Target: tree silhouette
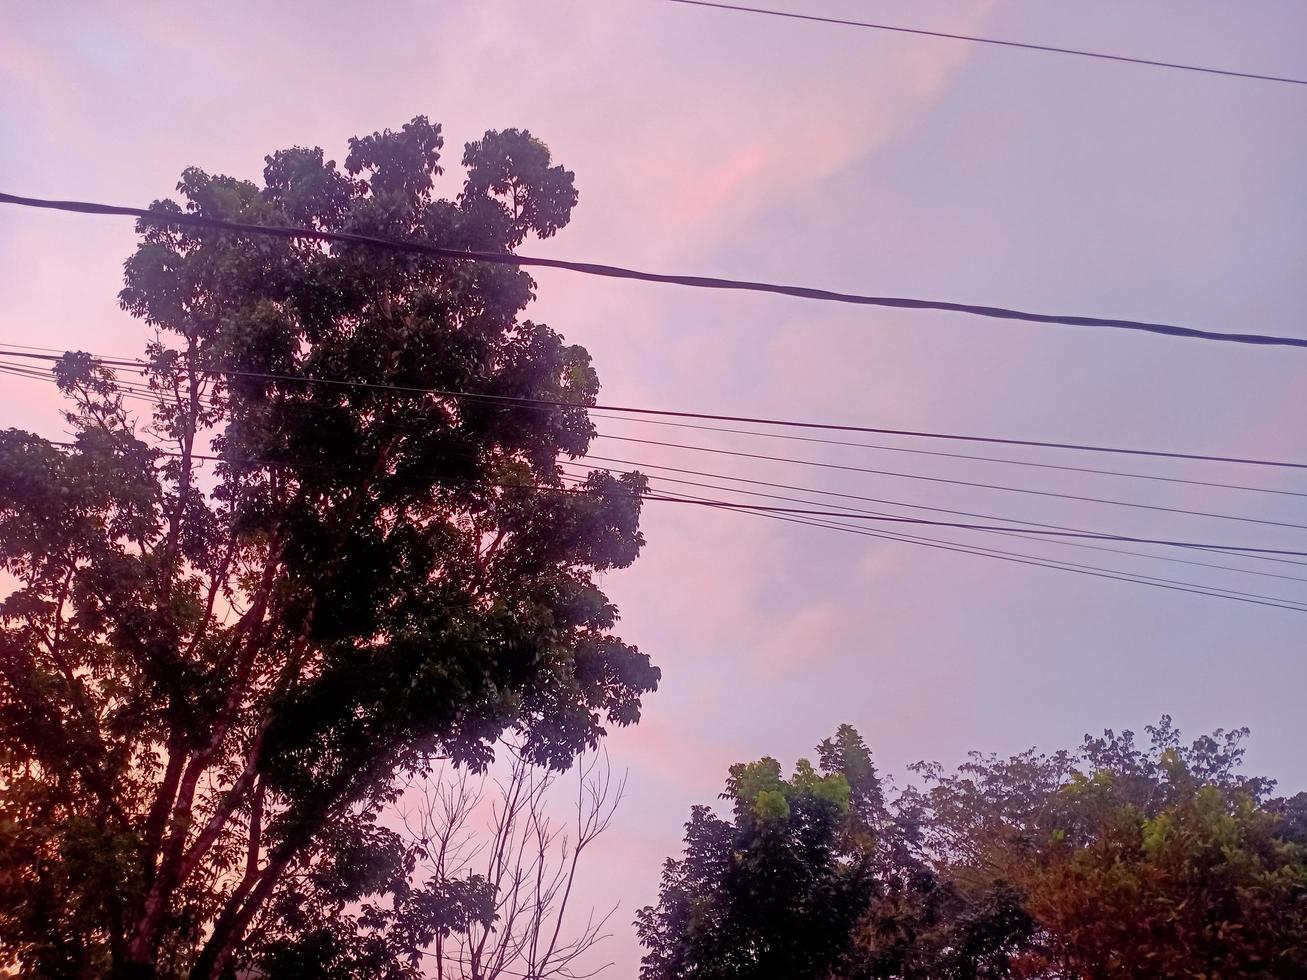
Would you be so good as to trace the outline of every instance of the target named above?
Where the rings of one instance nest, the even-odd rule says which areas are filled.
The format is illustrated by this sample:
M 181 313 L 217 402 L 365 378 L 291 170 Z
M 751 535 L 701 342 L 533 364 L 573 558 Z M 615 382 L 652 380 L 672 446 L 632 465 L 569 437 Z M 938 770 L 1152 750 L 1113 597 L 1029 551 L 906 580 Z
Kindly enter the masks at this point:
M 533 280 L 519 269 L 142 223 L 140 245 L 127 262 L 121 304 L 154 331 L 139 378 L 70 353 L 56 367 L 76 439 L 71 449 L 14 429 L 0 435 L 0 557 L 16 585 L 0 607 L 0 951 L 33 976 L 217 976 L 262 953 L 241 938 L 274 935 L 285 976 L 317 941 L 322 976 L 402 975 L 415 969 L 408 950 L 465 922 L 478 897 L 438 895 L 409 887 L 410 852 L 376 817 L 393 797 L 396 779 L 425 771 L 434 756 L 476 770 L 491 761 L 495 739 L 512 730 L 529 762 L 563 769 L 610 724 L 632 724 L 659 671 L 612 632 L 618 614 L 594 582 L 596 573 L 630 564 L 640 551 L 638 478 L 592 474 L 581 492 L 563 492 L 556 459 L 583 453 L 593 432 L 585 410 L 599 389 L 587 352 L 520 314 L 533 296 Z M 183 204 L 159 200 L 152 208 L 258 223 L 301 224 L 499 252 L 564 227 L 577 198 L 571 177 L 529 133 L 509 129 L 467 146 L 463 190 L 449 200 L 432 196 L 443 144 L 440 128 L 423 118 L 351 141 L 342 171 L 318 149 L 293 148 L 267 156 L 262 185 L 188 168 L 177 187 Z M 336 902 L 354 909 L 380 895 L 353 936 L 318 927 Z M 562 407 L 524 407 L 503 397 L 549 399 Z

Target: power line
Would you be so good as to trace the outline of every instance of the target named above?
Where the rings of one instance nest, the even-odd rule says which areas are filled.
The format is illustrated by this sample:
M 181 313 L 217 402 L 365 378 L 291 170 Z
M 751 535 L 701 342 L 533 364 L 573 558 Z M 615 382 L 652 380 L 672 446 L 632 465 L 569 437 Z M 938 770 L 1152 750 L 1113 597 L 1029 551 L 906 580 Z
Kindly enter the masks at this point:
M 1042 540 L 1048 543 L 1048 539 L 1031 537 L 1036 534 L 1047 534 L 1051 531 L 1066 532 L 1065 537 L 1157 544 L 1217 551 L 1223 554 L 1279 564 L 1303 565 L 1307 563 L 1272 556 L 1278 554 L 1302 554 L 1286 550 L 1170 541 L 1093 531 L 1081 528 L 1017 519 L 1025 527 L 1017 528 L 985 527 L 954 522 L 909 521 L 900 518 L 898 522 L 955 526 L 1029 540 Z M 742 477 L 626 460 L 610 460 L 642 467 L 715 477 L 732 481 L 779 488 L 794 489 L 822 495 L 880 503 L 909 509 L 939 512 L 999 521 L 1010 521 L 1014 519 L 973 512 L 885 499 L 751 479 Z M 1260 571 L 1103 547 L 1069 541 L 1057 540 L 1053 543 L 1162 561 L 1166 561 L 1289 580 L 1302 580 L 1295 576 Z M 149 402 L 157 401 L 158 393 L 140 386 L 136 388 L 129 387 L 126 396 Z M 53 380 L 47 375 L 30 369 L 8 368 L 0 362 L 0 371 L 8 370 L 19 375 L 46 381 Z M 755 494 L 749 491 L 738 491 L 760 496 L 767 496 L 807 503 L 814 502 L 770 494 Z M 251 460 L 254 465 L 282 465 L 275 462 Z M 878 512 L 852 507 L 867 515 L 880 516 Z M 855 516 L 840 511 L 831 516 Z M 587 455 L 586 460 L 606 458 Z M 899 515 L 882 515 L 889 519 Z M 1029 528 L 1050 529 L 1033 531 Z
M 360 245 L 460 261 L 477 261 L 511 266 L 555 268 L 590 275 L 700 288 L 762 292 L 812 300 L 903 309 L 946 311 L 997 319 L 1066 326 L 1079 326 L 1147 332 L 1171 337 L 1267 346 L 1307 347 L 1307 338 L 1274 335 L 1221 332 L 1154 322 L 1064 314 L 1042 314 L 1001 307 L 912 298 L 861 295 L 800 286 L 712 277 L 650 273 L 611 265 L 527 256 L 515 253 L 462 250 L 423 243 L 296 226 L 250 224 L 189 213 L 166 212 L 90 202 L 40 199 L 0 193 L 0 203 L 86 214 L 134 217 L 148 224 L 205 228 L 290 239 L 304 239 Z
M 812 22 L 955 40 L 1134 64 L 1248 79 L 1300 85 L 1307 85 L 1307 79 L 1253 73 L 1199 66 L 1024 42 L 850 20 L 762 8 L 735 5 L 704 0 L 669 0 L 675 3 L 742 13 L 751 13 Z
M 1028 535 L 1045 535 L 1053 537 L 1067 537 L 1218 551 L 1244 552 L 1307 557 L 1307 551 L 1301 551 L 1189 542 L 1163 539 L 1153 539 L 1121 535 L 1079 534 L 1061 531 L 989 525 L 980 525 L 887 515 L 875 515 L 863 512 L 833 511 L 774 506 L 742 502 L 714 502 L 712 506 L 731 509 L 741 509 L 761 512 L 837 518 L 848 518 L 956 529 L 1007 533 L 1018 532 Z M 645 495 L 643 499 L 674 503 L 702 503 L 691 498 Z
M 1153 586 L 1170 590 L 1227 599 L 1307 613 L 1307 606 L 1296 604 L 1292 601 L 1256 594 L 1229 591 L 1172 580 L 1052 559 L 1041 559 L 1021 553 L 944 541 L 940 539 L 853 527 L 837 523 L 756 511 L 727 509 L 728 511 L 816 527 L 823 527 L 847 533 L 905 542 L 942 550 L 988 557 L 1030 566 L 1057 569 L 1100 578 Z M 699 498 L 706 506 L 714 506 L 717 502 L 709 498 Z
M 1307 557 L 1307 551 L 1300 551 L 1143 538 L 1123 535 L 1073 532 L 938 521 L 928 519 L 876 514 L 866 511 L 835 511 L 792 508 L 742 502 L 713 501 L 712 505 L 719 508 L 813 517 L 877 520 L 894 523 L 969 530 L 1046 535 L 1217 551 L 1246 552 Z M 189 458 L 196 461 L 219 462 L 235 465 L 292 466 L 301 465 L 290 462 L 259 460 L 245 460 L 199 453 L 190 453 Z M 644 493 L 638 495 L 641 499 L 658 502 L 703 505 L 705 501 L 689 496 L 675 496 Z M 507 484 L 480 484 L 487 487 L 550 492 L 559 489 L 548 485 L 511 483 Z M 67 449 L 78 449 L 77 443 L 44 439 L 50 445 Z M 177 458 L 183 454 L 151 446 L 160 455 Z
M 647 473 L 648 470 L 665 470 L 701 475 L 729 481 L 800 490 L 801 492 L 855 499 L 874 499 L 812 488 L 775 484 L 721 474 L 704 473 L 642 462 L 590 456 L 585 456 L 585 467 L 578 463 L 563 464 L 582 469 L 589 467 L 591 460 L 622 463 L 637 468 L 628 470 L 607 466 L 599 468 L 604 471 L 621 475 L 638 472 L 658 481 L 793 502 L 819 505 L 821 502 L 788 495 L 769 493 L 732 486 L 682 479 Z M 1291 575 L 1216 563 L 1089 544 L 1082 541 L 1062 540 L 1030 537 L 1014 531 L 990 532 L 1040 543 L 1092 550 L 1163 562 L 1181 564 L 1241 574 L 1307 583 L 1307 577 Z M 945 510 L 904 503 L 895 505 L 916 509 Z M 845 509 L 873 514 L 879 513 L 844 504 Z M 1249 559 L 1261 556 L 1248 555 Z
M 943 542 L 938 539 L 874 531 L 826 522 L 754 513 L 758 516 L 817 527 L 824 527 L 846 533 L 905 542 L 935 549 L 997 559 L 1024 565 L 1062 570 L 1093 577 L 1153 586 L 1169 590 L 1221 598 L 1307 613 L 1307 607 L 1269 597 L 1230 593 L 1214 589 L 1178 585 L 1151 577 L 1101 569 L 1097 567 L 1048 559 L 1036 559 L 1021 553 Z
M 1297 611 L 1307 612 L 1307 606 L 1291 604 L 1292 600 L 1283 600 L 1258 594 L 1201 586 L 1191 583 L 1052 559 L 1041 559 L 1019 553 L 916 536 L 873 531 L 832 522 L 814 521 L 807 517 L 791 516 L 787 509 L 748 505 L 734 505 L 729 502 L 693 496 L 671 497 L 659 495 L 639 494 L 640 500 L 690 504 L 769 517 L 876 537 L 907 541 L 945 550 L 981 555 L 1038 567 L 1056 568 L 1107 579 L 1153 585 L 1171 590 L 1230 599 Z M 478 484 L 484 486 L 537 492 L 590 493 L 573 487 L 554 487 L 531 484 Z M 192 460 L 225 461 L 221 458 L 202 454 L 192 454 Z M 47 440 L 48 444 L 64 448 L 77 448 L 77 444 Z M 161 455 L 178 456 L 175 452 L 161 451 Z
M 737 510 L 736 513 L 752 513 L 758 516 L 816 527 L 825 527 L 849 533 L 900 541 L 984 556 L 1016 561 L 1020 563 L 1080 572 L 1092 575 L 1145 584 L 1169 583 L 1161 587 L 1180 587 L 1178 591 L 1196 591 L 1200 594 L 1215 595 L 1220 597 L 1245 596 L 1259 604 L 1292 603 L 1282 607 L 1303 611 L 1307 608 L 1288 600 L 1256 594 L 1238 592 L 1173 580 L 1053 559 L 1039 558 L 1020 552 L 1013 552 L 927 537 L 886 531 L 874 531 L 833 521 L 818 520 L 757 511 Z M 700 501 L 709 506 L 721 504 L 716 499 L 700 497 Z
M 5 346 L 27 351 L 42 352 L 46 354 L 58 355 L 60 359 L 68 352 L 66 348 L 47 346 L 24 344 L 6 340 L 0 342 Z M 131 355 L 115 354 L 100 354 L 99 357 L 116 358 L 124 360 L 130 359 Z
M 1165 541 L 1092 531 L 1060 524 L 1046 524 L 1028 520 L 1017 520 L 1018 524 L 1026 525 L 1021 528 L 997 528 L 943 521 L 918 521 L 904 520 L 903 523 L 933 524 L 942 527 L 955 527 L 1002 534 L 1012 537 L 1025 537 L 1021 533 L 1033 528 L 1039 528 L 1043 531 L 1030 531 L 1031 534 L 1049 534 L 1056 537 L 1089 538 L 1095 540 L 1133 542 L 1137 544 L 1154 544 L 1224 551 L 1258 561 L 1281 562 L 1282 559 L 1270 558 L 1269 554 L 1298 554 L 1287 551 L 1276 551 L 1260 549 L 1236 549 L 1232 546 L 1205 545 L 1174 541 Z M 903 507 L 909 510 L 932 511 L 961 516 L 974 517 L 984 520 L 1013 520 L 1006 517 L 998 517 L 971 511 L 952 510 L 947 507 L 931 507 L 926 504 L 910 503 L 899 500 L 890 500 L 857 494 L 837 493 L 833 491 L 758 480 L 726 474 L 702 472 L 703 470 L 685 469 L 657 464 L 643 463 L 639 461 L 614 459 L 602 456 L 595 456 L 587 454 L 581 458 L 588 463 L 593 460 L 637 466 L 650 469 L 662 469 L 678 473 L 688 473 L 692 476 L 703 476 L 738 482 L 751 483 L 756 486 L 768 486 L 777 489 L 799 490 L 805 493 L 884 504 L 895 507 Z M 1180 558 L 1169 558 L 1164 556 L 1099 547 L 1095 550 L 1114 551 L 1118 554 L 1128 554 L 1137 557 L 1188 564 L 1237 572 L 1245 572 L 1250 575 L 1262 575 L 1274 578 L 1307 581 L 1292 575 L 1278 575 L 1273 572 L 1264 572 L 1204 562 L 1195 562 Z M 667 477 L 656 477 L 666 482 L 687 483 L 694 486 L 707 486 L 713 489 L 730 490 L 755 496 L 787 500 L 798 503 L 820 503 L 776 494 L 760 494 L 755 491 L 741 490 L 736 487 L 723 487 L 689 481 L 673 480 Z M 14 367 L 0 361 L 0 371 L 48 382 L 53 379 L 32 368 Z M 879 516 L 893 519 L 902 515 L 885 515 L 880 512 L 845 506 L 843 512 L 831 512 L 830 516 L 853 516 L 846 511 L 857 511 L 860 515 Z M 156 394 L 139 385 L 127 385 L 127 396 L 152 401 Z M 606 472 L 620 473 L 629 471 L 600 466 Z M 1055 544 L 1078 546 L 1072 541 L 1055 541 Z M 1026 540 L 1046 540 L 1046 538 L 1026 537 Z M 218 462 L 218 456 L 203 458 Z M 260 465 L 282 465 L 262 461 Z M 1245 551 L 1255 551 L 1255 554 L 1241 554 Z M 1300 562 L 1284 562 L 1291 564 L 1300 564 Z M 1094 547 L 1090 545 L 1077 545 L 1084 547 Z
M 1307 492 L 1105 469 L 972 454 L 958 453 L 804 436 L 800 436 L 746 429 L 616 415 L 590 410 L 587 414 L 593 419 L 661 426 L 815 444 L 865 449 L 875 451 L 974 461 L 1066 472 L 1091 474 L 1122 478 L 1285 496 L 1307 497 Z M 96 363 L 111 364 L 116 367 L 142 372 L 145 367 L 127 367 L 139 363 L 128 358 L 99 355 Z M 33 356 L 54 360 L 59 358 L 51 354 L 30 355 L 0 350 L 0 355 Z M 9 343 L 11 347 L 50 352 L 59 349 Z M 252 373 L 217 369 L 214 373 L 246 376 Z M 470 393 L 458 393 L 456 397 L 472 399 L 495 396 L 480 396 Z M 582 408 L 586 406 L 569 403 L 553 403 Z M 290 377 L 278 375 L 269 376 L 256 374 L 257 377 Z M 307 383 L 318 379 L 302 378 Z
M 587 409 L 591 418 L 741 435 L 752 437 L 837 446 L 942 458 L 984 462 L 1075 473 L 1083 473 L 1140 480 L 1295 497 L 1307 497 L 1307 492 L 1130 472 L 980 455 L 918 449 L 768 432 L 754 430 L 607 414 Z M 454 397 L 473 399 L 481 397 L 493 397 L 461 392 Z M 217 371 L 224 374 L 248 375 L 252 372 Z M 559 402 L 573 407 L 586 408 L 586 406 Z M 312 383 L 318 380 L 305 377 L 304 381 Z M 114 362 L 116 366 L 125 367 L 125 362 Z
M 798 436 L 745 429 L 641 418 L 634 418 L 591 412 L 590 417 L 614 421 L 632 422 L 764 438 L 934 457 L 982 462 L 1177 484 L 1297 497 L 1307 497 L 1307 492 L 1164 476 L 1151 474 L 1058 464 L 972 454 L 957 453 L 805 436 Z
M 207 373 L 293 383 L 316 384 L 398 392 L 542 408 L 562 408 L 681 418 L 689 418 L 812 430 L 853 432 L 941 440 L 1185 460 L 1307 470 L 1307 462 L 1288 461 L 1023 439 L 794 420 L 603 404 L 585 404 L 566 401 L 432 388 L 238 370 L 210 366 L 202 369 Z M 147 366 L 143 361 L 99 356 L 92 359 L 97 364 L 140 370 Z M 59 361 L 59 356 L 15 350 L 0 350 L 0 355 Z
M 681 449 L 925 481 L 1034 495 L 1244 522 L 1307 529 L 1304 525 L 1157 505 L 969 481 L 807 460 L 622 436 L 596 432 L 596 437 Z M 1058 536 L 1078 537 L 1139 543 L 1169 544 L 1176 547 L 1192 547 L 1236 553 L 1247 552 L 1246 557 L 1267 561 L 1281 561 L 1268 556 L 1279 554 L 1298 555 L 1295 551 L 1252 547 L 1194 544 L 1090 531 L 1085 529 L 1018 519 L 1018 523 L 1043 530 L 1029 532 L 1036 534 L 1062 533 Z M 991 520 L 1012 520 L 977 513 L 848 494 L 834 495 L 920 510 L 928 510 Z M 134 389 L 128 386 L 127 395 L 153 401 L 153 394 L 146 388 Z M 10 369 L 12 373 L 47 381 L 53 379 L 39 372 L 21 369 Z M 783 484 L 765 484 L 771 486 L 793 489 L 807 489 Z M 742 480 L 742 478 L 724 475 L 725 479 Z M 704 475 L 702 471 L 682 471 Z M 810 491 L 828 495 L 827 491 Z M 1022 530 L 1013 528 L 992 530 Z M 757 483 L 765 481 L 743 481 Z
M 596 432 L 598 438 L 776 462 L 953 485 L 1146 510 L 1306 530 L 1307 525 L 1250 517 L 1106 498 L 971 481 L 809 460 L 664 441 L 643 439 Z M 1219 550 L 1239 550 L 1269 554 L 1298 554 L 1295 552 L 1254 548 L 1225 548 L 1213 546 Z M 1115 536 L 1114 540 L 1129 540 L 1138 543 L 1155 543 L 1148 539 Z M 1058 528 L 1062 532 L 1082 533 L 1077 529 Z M 1090 532 L 1083 532 L 1088 536 L 1098 536 Z M 48 355 L 25 355 L 31 357 L 39 357 Z M 1188 545 L 1176 544 L 1180 548 Z
M 1232 515 L 1112 499 L 963 480 L 809 460 L 671 442 L 597 433 L 595 437 L 606 439 L 745 458 L 922 481 L 1116 506 L 1305 530 L 1307 525 L 1236 515 Z
M 891 506 L 998 521 L 1010 521 L 1014 519 L 974 512 L 760 480 L 737 476 L 587 454 L 583 459 L 588 467 L 591 461 L 615 462 L 645 470 L 661 470 L 779 489 L 789 489 L 817 495 L 884 504 Z M 1031 537 L 1014 531 L 994 530 L 988 532 L 1016 538 L 1167 562 L 1307 583 L 1307 578 L 1175 557 L 1092 545 L 1084 542 Z M 721 490 L 820 506 L 820 502 L 795 497 L 660 476 L 656 476 L 661 481 Z M 1016 520 L 1021 525 L 1068 532 L 1073 536 L 1110 540 L 1110 535 L 1081 528 L 1023 520 Z M 47 382 L 54 380 L 50 376 L 34 369 L 15 366 L 0 362 L 0 372 Z M 157 401 L 157 393 L 143 386 L 120 383 L 126 387 L 125 396 L 148 402 Z M 1265 554 L 1246 554 L 1231 551 L 1229 555 L 1278 564 L 1303 565 L 1307 563 L 1275 558 Z M 843 504 L 845 509 L 873 515 L 882 513 Z M 606 466 L 598 468 L 611 473 L 628 473 L 632 471 Z M 205 457 L 214 461 L 218 457 Z
M 1229 599 L 1296 611 L 1307 611 L 1307 607 L 1291 604 L 1290 600 L 1204 586 L 1135 573 L 1128 573 L 1053 559 L 1039 559 L 1022 553 L 942 541 L 933 538 L 876 531 L 782 513 L 778 510 L 753 506 L 736 508 L 726 501 L 689 496 L 680 498 L 644 494 L 640 498 L 660 502 L 692 503 L 812 526 L 825 527 L 861 535 L 908 542 L 944 550 L 996 558 L 1020 564 L 1071 571 L 1100 578 L 1151 585 L 1170 590 Z M 510 484 L 493 486 L 539 492 L 576 492 L 576 488 Z M 193 453 L 192 458 L 198 461 L 225 461 L 220 457 Z M 52 445 L 64 448 L 78 448 L 76 443 L 48 441 Z M 162 455 L 176 456 L 181 454 L 160 450 Z
M 675 467 L 603 456 L 587 452 L 581 459 L 587 461 L 614 462 L 638 467 L 726 480 L 777 489 L 784 489 L 876 504 L 986 520 L 1020 524 L 1027 527 L 1035 527 L 1084 534 L 1099 534 L 1085 528 L 1033 521 L 1025 519 L 915 503 L 852 493 L 832 491 L 805 486 L 761 480 L 695 469 Z M 846 509 L 860 509 L 844 505 Z

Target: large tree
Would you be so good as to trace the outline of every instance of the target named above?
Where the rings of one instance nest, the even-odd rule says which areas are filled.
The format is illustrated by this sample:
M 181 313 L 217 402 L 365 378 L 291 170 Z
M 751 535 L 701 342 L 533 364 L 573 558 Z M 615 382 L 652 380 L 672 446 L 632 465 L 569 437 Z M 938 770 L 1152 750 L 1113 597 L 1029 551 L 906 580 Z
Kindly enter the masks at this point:
M 618 612 L 595 584 L 595 574 L 629 564 L 639 553 L 639 478 L 592 474 L 580 492 L 564 492 L 557 459 L 585 453 L 598 381 L 586 352 L 520 315 L 533 296 L 533 280 L 517 268 L 143 222 L 120 302 L 152 330 L 142 375 L 131 383 L 85 355 L 68 354 L 55 371 L 70 402 L 71 446 L 12 430 L 0 434 L 0 557 L 13 585 L 0 610 L 0 952 L 28 976 L 219 976 L 254 958 L 268 971 L 356 976 L 405 975 L 432 937 L 460 928 L 485 905 L 485 894 L 433 892 L 407 880 L 414 858 L 376 818 L 400 779 L 443 759 L 484 767 L 499 736 L 512 728 L 528 761 L 563 768 L 611 724 L 631 724 L 659 674 L 644 655 L 612 634 Z M 443 142 L 439 127 L 420 116 L 401 128 L 351 140 L 342 169 L 317 149 L 292 148 L 267 156 L 262 185 L 188 168 L 177 187 L 183 204 L 159 200 L 152 211 L 338 230 L 500 253 L 564 227 L 577 198 L 572 178 L 529 133 L 507 129 L 466 145 L 462 191 L 448 200 L 432 195 Z M 357 912 L 359 928 L 344 934 L 323 909 Z M 245 935 L 276 936 L 274 951 L 242 948 Z

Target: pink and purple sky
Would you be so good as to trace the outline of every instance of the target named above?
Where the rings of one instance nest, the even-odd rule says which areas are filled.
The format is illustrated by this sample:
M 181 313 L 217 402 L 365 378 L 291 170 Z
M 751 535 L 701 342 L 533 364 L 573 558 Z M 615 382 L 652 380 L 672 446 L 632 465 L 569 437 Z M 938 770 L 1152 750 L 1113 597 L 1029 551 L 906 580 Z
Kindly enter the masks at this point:
M 577 177 L 581 202 L 569 229 L 531 251 L 646 268 L 1302 336 L 1307 298 L 1307 94 L 1301 88 L 682 7 L 653 0 L 435 0 L 358 5 L 296 3 L 11 5 L 0 40 L 0 187 L 13 193 L 136 204 L 169 194 L 185 165 L 256 179 L 268 151 L 317 144 L 340 160 L 347 138 L 424 114 L 444 124 L 452 194 L 461 144 L 490 128 L 529 127 Z M 629 796 L 585 881 L 587 902 L 622 902 L 606 952 L 616 977 L 632 976 L 639 954 L 629 920 L 654 895 L 661 858 L 676 851 L 690 804 L 714 799 L 729 763 L 771 753 L 789 763 L 844 720 L 858 726 L 890 773 L 921 757 L 956 763 L 967 750 L 1065 746 L 1102 727 L 1138 729 L 1167 711 L 1186 732 L 1250 724 L 1249 767 L 1307 789 L 1307 663 L 1302 614 L 1021 566 L 709 510 L 648 505 L 645 556 L 605 582 L 623 610 L 622 630 L 665 670 L 640 726 L 609 739 L 614 763 L 630 769 Z M 1307 458 L 1307 353 L 648 286 L 545 272 L 532 314 L 592 351 L 610 403 L 1294 459 Z M 1307 76 L 1307 6 L 1295 1 L 1058 4 L 1026 0 L 940 3 L 789 0 L 789 9 L 1269 73 Z M 141 350 L 145 330 L 116 307 L 122 261 L 133 247 L 131 222 L 6 209 L 0 213 L 0 341 L 129 354 Z M 1307 549 L 1307 533 L 840 473 L 599 440 L 595 453 L 827 489 L 1152 536 L 1213 535 Z M 604 422 L 608 432 L 1029 486 L 1302 522 L 1303 508 L 1284 498 L 781 443 Z M 53 435 L 62 429 L 51 390 L 3 377 L 0 422 Z M 1137 461 L 1121 468 L 1303 489 L 1292 473 Z M 1200 570 L 1023 544 L 1029 551 L 1204 582 Z M 1234 587 L 1303 599 L 1302 584 L 1247 577 Z

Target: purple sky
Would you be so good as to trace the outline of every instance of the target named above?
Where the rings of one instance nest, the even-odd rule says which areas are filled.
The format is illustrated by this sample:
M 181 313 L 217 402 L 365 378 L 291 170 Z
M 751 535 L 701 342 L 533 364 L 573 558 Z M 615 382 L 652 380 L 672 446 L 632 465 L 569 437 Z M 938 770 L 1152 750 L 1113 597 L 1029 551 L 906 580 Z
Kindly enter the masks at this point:
M 644 0 L 483 0 L 364 5 L 226 3 L 206 14 L 189 5 L 138 3 L 129 13 L 48 3 L 9 17 L 0 38 L 0 187 L 14 193 L 141 204 L 170 193 L 183 166 L 255 178 L 268 151 L 317 144 L 340 160 L 347 137 L 426 114 L 444 124 L 450 165 L 485 128 L 529 127 L 576 176 L 581 200 L 570 228 L 533 251 L 648 268 L 1302 336 L 1307 264 L 1307 93 L 1302 88 L 709 11 Z M 689 805 L 715 797 L 729 763 L 772 753 L 789 763 L 844 720 L 856 724 L 891 773 L 924 756 L 956 763 L 967 750 L 1065 746 L 1102 727 L 1140 727 L 1169 711 L 1184 731 L 1252 725 L 1249 765 L 1294 790 L 1307 787 L 1307 658 L 1301 614 L 1003 563 L 733 514 L 650 503 L 645 556 L 605 582 L 623 610 L 623 634 L 654 656 L 666 678 L 639 727 L 609 740 L 615 763 L 631 769 L 630 796 L 586 883 L 587 899 L 623 902 L 607 954 L 630 977 L 639 954 L 628 920 L 654 894 L 660 859 L 676 850 Z M 546 273 L 532 314 L 592 350 L 610 403 L 1301 459 L 1307 457 L 1305 353 L 656 287 Z M 1258 3 L 824 2 L 790 9 L 1300 77 L 1307 74 L 1307 6 L 1295 1 Z M 136 353 L 144 328 L 116 308 L 122 262 L 134 244 L 130 221 L 0 210 L 0 341 Z M 599 441 L 595 453 L 934 505 L 1153 536 L 1201 536 L 1307 548 L 1307 533 Z M 680 441 L 1307 523 L 1293 499 L 602 422 L 614 434 Z M 1 422 L 54 435 L 61 427 L 50 391 L 32 382 L 0 377 Z M 1293 475 L 1245 468 L 1072 458 L 1067 462 L 1293 488 Z M 1004 547 L 1200 582 L 1201 570 L 1005 540 Z M 1307 585 L 1247 576 L 1234 588 L 1302 598 Z

